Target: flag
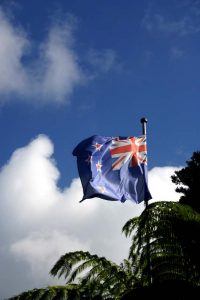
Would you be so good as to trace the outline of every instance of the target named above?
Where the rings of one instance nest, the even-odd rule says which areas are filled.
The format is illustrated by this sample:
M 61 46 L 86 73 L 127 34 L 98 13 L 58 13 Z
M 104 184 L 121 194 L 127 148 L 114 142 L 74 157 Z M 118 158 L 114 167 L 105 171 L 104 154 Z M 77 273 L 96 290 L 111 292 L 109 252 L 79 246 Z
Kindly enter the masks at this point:
M 127 200 L 131 200 L 136 203 L 149 200 L 152 198 L 147 183 L 147 152 L 146 137 L 145 135 L 138 137 L 109 137 L 94 135 L 84 140 L 77 145 L 73 151 L 73 155 L 77 157 L 77 166 L 83 190 L 83 197 L 81 201 L 94 197 L 98 197 L 107 200 L 111 200 L 124 202 Z

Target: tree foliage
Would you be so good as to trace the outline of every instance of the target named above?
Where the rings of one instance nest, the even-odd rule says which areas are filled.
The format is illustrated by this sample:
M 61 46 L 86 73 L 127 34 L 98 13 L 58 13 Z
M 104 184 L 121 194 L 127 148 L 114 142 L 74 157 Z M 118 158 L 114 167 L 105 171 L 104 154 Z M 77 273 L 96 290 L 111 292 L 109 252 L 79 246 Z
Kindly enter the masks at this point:
M 91 295 L 101 294 L 106 300 L 107 298 L 114 299 L 119 299 L 120 295 L 127 289 L 131 289 L 137 280 L 134 276 L 131 260 L 125 260 L 119 265 L 113 262 L 108 260 L 104 257 L 100 257 L 96 255 L 93 255 L 88 252 L 78 251 L 67 253 L 60 258 L 54 266 L 51 271 L 51 275 L 61 277 L 59 276 L 64 276 L 67 280 L 67 284 L 78 280 L 81 286 L 90 287 L 95 285 L 95 289 L 91 290 L 90 296 Z M 79 276 L 82 274 L 81 278 Z
M 50 286 L 46 288 L 36 289 L 35 289 L 28 291 L 22 293 L 9 299 L 10 300 L 31 300 L 29 299 L 38 300 L 66 300 L 64 299 L 73 300 L 79 300 L 84 299 L 84 291 L 82 290 L 81 289 L 78 285 L 74 284 L 75 285 L 59 286 Z M 86 298 L 85 299 L 89 300 L 90 299 Z
M 176 192 L 184 194 L 180 197 L 180 203 L 187 204 L 194 208 L 196 211 L 200 212 L 200 151 L 195 151 L 197 152 L 193 152 L 193 154 L 190 160 L 186 161 L 187 166 L 178 171 L 175 171 L 175 173 L 171 178 L 173 183 L 177 184 Z
M 199 255 L 200 251 L 200 240 L 199 236 L 200 228 L 200 215 L 190 207 L 186 205 L 182 205 L 176 202 L 156 202 L 149 205 L 138 218 L 134 218 L 126 223 L 123 228 L 123 232 L 128 236 L 132 236 L 132 242 L 129 253 L 129 258 L 133 259 L 137 258 L 137 265 L 135 277 L 136 275 L 144 287 L 153 284 L 159 285 L 162 284 L 176 283 L 182 283 L 194 286 L 200 286 L 200 259 Z

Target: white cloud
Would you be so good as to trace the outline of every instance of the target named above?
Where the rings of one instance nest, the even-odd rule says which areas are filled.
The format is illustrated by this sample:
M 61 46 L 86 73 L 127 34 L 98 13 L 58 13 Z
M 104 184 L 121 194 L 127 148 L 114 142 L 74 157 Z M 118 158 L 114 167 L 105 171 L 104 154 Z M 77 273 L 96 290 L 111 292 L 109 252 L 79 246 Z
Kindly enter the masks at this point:
M 128 201 L 123 204 L 119 202 L 105 201 L 101 199 L 89 199 L 79 204 L 82 194 L 80 179 L 74 179 L 69 187 L 61 192 L 58 187 L 59 172 L 52 157 L 53 151 L 53 145 L 47 136 L 40 135 L 26 146 L 15 151 L 6 165 L 0 171 L 0 208 L 1 212 L 0 225 L 1 242 L 0 251 L 0 261 L 1 265 L 0 282 L 1 297 L 7 297 L 19 293 L 24 290 L 47 285 L 58 281 L 52 281 L 48 274 L 50 269 L 59 257 L 66 252 L 77 250 L 85 250 L 105 256 L 109 259 L 119 262 L 128 255 L 130 240 L 125 238 L 121 233 L 122 227 L 128 219 L 140 214 L 144 208 L 144 203 L 138 205 Z M 170 178 L 176 168 L 169 167 L 153 168 L 149 173 L 149 184 L 154 200 L 178 200 L 172 184 Z
M 42 102 L 52 102 L 56 103 L 65 102 L 69 102 L 69 97 L 76 86 L 83 83 L 86 78 L 82 71 L 74 48 L 73 39 L 73 25 L 67 21 L 62 23 L 57 22 L 50 26 L 47 39 L 39 45 L 35 44 L 39 54 L 34 60 L 30 61 L 28 56 L 33 48 L 33 42 L 29 39 L 24 30 L 9 20 L 8 16 L 0 9 L 0 58 L 1 62 L 0 69 L 0 92 L 4 97 L 2 101 L 10 100 L 10 96 L 14 93 L 22 99 L 28 101 L 39 99 L 38 104 Z M 23 61 L 26 57 L 26 63 Z
M 84 245 L 79 242 L 78 239 L 60 231 L 53 230 L 53 231 L 48 232 L 43 231 L 30 233 L 30 235 L 12 244 L 10 248 L 11 254 L 17 258 L 19 262 L 23 261 L 27 262 L 30 268 L 31 274 L 34 279 L 34 284 L 40 285 L 40 283 L 47 280 L 47 275 L 51 268 L 60 256 L 66 253 L 66 248 L 68 252 L 72 251 L 76 251 L 78 249 L 87 250 L 89 247 L 89 245 Z
M 0 69 L 0 93 L 6 94 L 15 92 L 19 94 L 23 94 L 26 90 L 28 82 L 27 73 L 22 63 L 22 59 L 27 52 L 29 46 L 29 42 L 24 32 L 20 28 L 15 28 L 0 9 L 0 62 L 1 60 Z
M 62 22 L 58 20 L 54 21 L 48 29 L 46 38 L 40 42 L 32 41 L 27 33 L 5 14 L 0 7 L 0 59 L 1 63 L 0 68 L 0 101 L 5 102 L 17 98 L 35 105 L 39 105 L 49 103 L 70 103 L 70 98 L 76 87 L 84 84 L 90 80 L 95 78 L 97 74 L 107 72 L 116 65 L 116 55 L 114 51 L 110 49 L 95 50 L 89 51 L 89 59 L 85 60 L 86 70 L 82 69 L 79 56 L 77 54 L 74 36 L 74 24 L 71 17 Z
M 153 12 L 151 8 L 149 8 L 146 12 L 142 21 L 142 27 L 146 29 L 146 30 L 155 34 L 156 32 L 161 34 L 168 35 L 176 35 L 182 37 L 187 36 L 185 35 L 195 34 L 199 32 L 200 31 L 199 22 L 194 16 L 193 13 L 186 12 L 186 14 L 182 16 L 178 19 L 171 19 L 164 15 L 164 14 Z
M 41 91 L 44 99 L 54 99 L 54 101 L 62 102 L 66 98 L 73 92 L 74 87 L 84 81 L 84 76 L 79 65 L 78 58 L 73 49 L 73 45 L 72 30 L 70 24 L 65 24 L 61 26 L 56 25 L 49 30 L 49 35 L 47 41 L 43 45 L 41 49 L 41 63 L 43 63 L 43 78 L 41 86 Z
M 181 196 L 177 193 L 175 191 L 176 186 L 175 185 L 171 180 L 171 175 L 173 175 L 175 171 L 180 169 L 182 167 L 175 167 L 168 166 L 164 167 L 156 167 L 149 171 L 149 187 L 153 198 L 152 201 L 178 201 L 180 197 Z
M 113 50 L 109 49 L 99 51 L 92 49 L 91 49 L 88 54 L 89 63 L 96 69 L 96 71 L 105 73 L 109 71 L 115 66 L 116 66 L 116 54 Z
M 8 164 L 3 167 L 1 171 L 0 190 L 4 201 L 2 209 L 9 211 L 15 222 L 26 222 L 30 223 L 33 219 L 43 217 L 48 207 L 52 206 L 59 197 L 59 192 L 56 186 L 56 182 L 59 176 L 59 172 L 55 167 L 50 159 L 50 157 L 53 152 L 53 146 L 49 140 L 44 136 L 40 135 L 37 139 L 33 141 L 26 147 L 16 150 L 13 154 Z M 15 209 L 13 211 L 13 204 L 15 205 Z

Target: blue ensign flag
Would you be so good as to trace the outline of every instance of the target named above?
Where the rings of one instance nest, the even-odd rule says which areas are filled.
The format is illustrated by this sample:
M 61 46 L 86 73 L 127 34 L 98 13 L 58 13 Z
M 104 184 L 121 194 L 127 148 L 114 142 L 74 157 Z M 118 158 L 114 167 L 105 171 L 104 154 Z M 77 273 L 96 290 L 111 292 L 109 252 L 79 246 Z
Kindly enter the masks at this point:
M 124 202 L 127 200 L 131 200 L 136 203 L 149 200 L 152 198 L 148 188 L 147 179 L 147 152 L 146 137 L 145 135 L 138 137 L 107 137 L 95 135 L 84 140 L 77 145 L 73 151 L 73 155 L 77 157 L 77 166 L 83 189 L 83 197 L 81 201 L 91 198 L 96 197 L 104 199 Z

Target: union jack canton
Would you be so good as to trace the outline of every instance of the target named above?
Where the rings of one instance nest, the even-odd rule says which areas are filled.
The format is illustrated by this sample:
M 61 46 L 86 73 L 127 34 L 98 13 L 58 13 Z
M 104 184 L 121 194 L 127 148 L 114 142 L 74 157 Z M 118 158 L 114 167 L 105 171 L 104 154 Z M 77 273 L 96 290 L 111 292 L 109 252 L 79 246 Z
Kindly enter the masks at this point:
M 72 154 L 77 157 L 77 162 L 78 170 L 82 185 L 83 191 L 83 197 L 81 201 L 87 199 L 96 197 L 104 199 L 124 202 L 127 200 L 131 200 L 136 203 L 149 200 L 152 198 L 148 188 L 147 179 L 147 153 L 146 136 L 134 137 L 107 137 L 95 135 L 84 140 L 76 146 Z

